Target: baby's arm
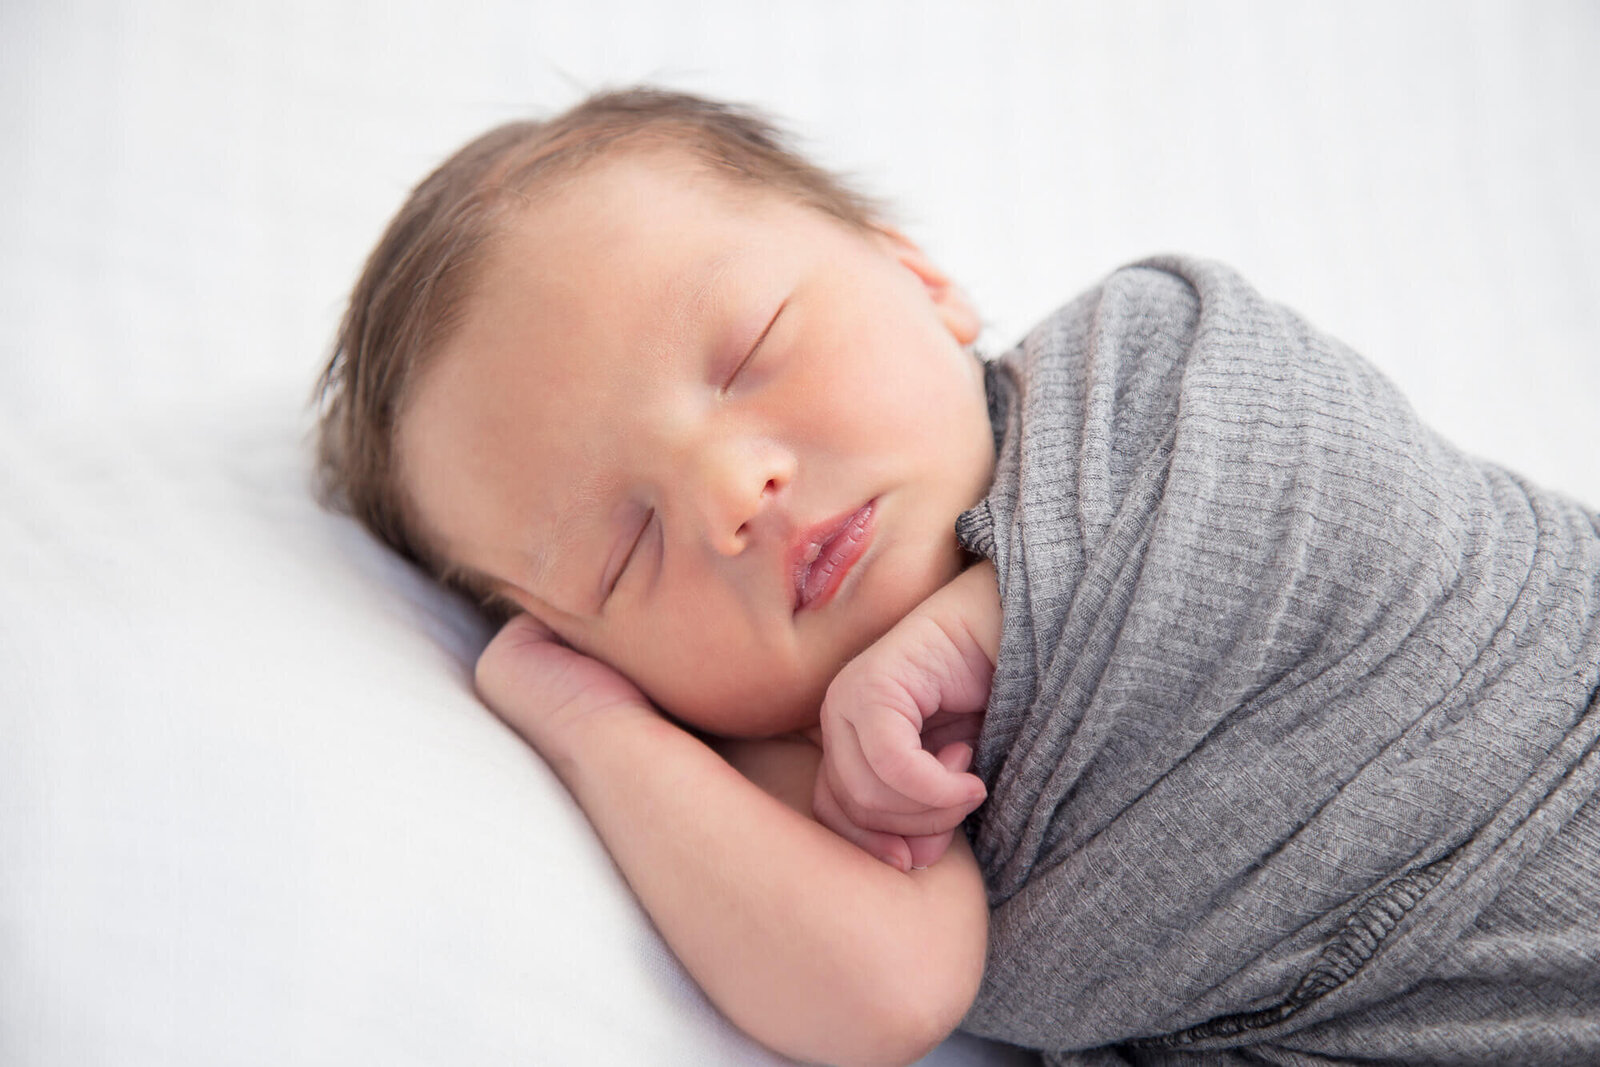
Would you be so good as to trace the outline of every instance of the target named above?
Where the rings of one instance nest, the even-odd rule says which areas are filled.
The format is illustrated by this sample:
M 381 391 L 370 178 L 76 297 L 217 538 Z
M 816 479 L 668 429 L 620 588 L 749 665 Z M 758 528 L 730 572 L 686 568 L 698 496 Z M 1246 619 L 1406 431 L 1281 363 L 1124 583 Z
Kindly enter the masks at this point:
M 717 1006 L 741 1028 L 772 1048 L 801 1059 L 833 1063 L 888 1063 L 913 1061 L 955 1027 L 977 993 L 986 949 L 987 911 L 983 887 L 971 854 L 960 848 L 926 871 L 906 874 L 881 863 L 797 811 L 807 809 L 820 752 L 803 739 L 728 745 L 728 760 L 652 710 L 641 694 L 612 670 L 559 644 L 536 621 L 520 616 L 498 634 L 478 663 L 478 688 L 486 701 L 540 751 L 578 800 L 664 937 Z
M 982 560 L 931 596 L 841 671 L 829 688 L 820 716 L 825 765 L 817 777 L 814 807 L 818 820 L 873 854 L 902 869 L 924 866 L 938 859 L 952 839 L 953 830 L 986 796 L 981 779 L 966 773 L 981 726 L 998 651 L 1001 613 L 993 565 Z

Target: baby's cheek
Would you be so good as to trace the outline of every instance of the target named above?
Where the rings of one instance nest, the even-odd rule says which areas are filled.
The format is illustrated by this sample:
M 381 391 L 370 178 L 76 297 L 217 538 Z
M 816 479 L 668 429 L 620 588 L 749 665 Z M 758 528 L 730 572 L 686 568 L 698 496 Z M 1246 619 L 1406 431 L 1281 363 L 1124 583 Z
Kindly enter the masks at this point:
M 677 719 L 698 729 L 728 738 L 763 739 L 793 733 L 817 724 L 822 697 L 832 676 L 821 671 L 807 678 L 748 656 L 737 665 L 678 674 L 678 697 L 661 705 Z

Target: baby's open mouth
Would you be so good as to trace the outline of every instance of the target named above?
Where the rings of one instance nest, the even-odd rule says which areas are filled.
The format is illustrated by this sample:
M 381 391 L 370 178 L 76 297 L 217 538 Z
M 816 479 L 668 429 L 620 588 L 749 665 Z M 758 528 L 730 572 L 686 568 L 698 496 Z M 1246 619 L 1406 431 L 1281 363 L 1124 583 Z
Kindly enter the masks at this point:
M 864 553 L 871 538 L 875 505 L 874 499 L 852 513 L 833 518 L 811 528 L 797 543 L 791 553 L 795 587 L 795 611 L 819 607 L 828 602 L 836 592 L 848 572 Z

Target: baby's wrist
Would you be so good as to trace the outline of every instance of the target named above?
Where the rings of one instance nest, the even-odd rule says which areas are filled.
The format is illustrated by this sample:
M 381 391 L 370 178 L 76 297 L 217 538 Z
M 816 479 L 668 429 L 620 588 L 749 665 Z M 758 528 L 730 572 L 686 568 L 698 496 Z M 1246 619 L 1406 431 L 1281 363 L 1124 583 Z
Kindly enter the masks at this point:
M 987 560 L 981 560 L 934 594 L 916 610 L 926 615 L 959 644 L 959 634 L 973 641 L 992 666 L 997 662 L 1001 623 L 999 596 L 993 564 Z
M 582 768 L 617 750 L 626 736 L 645 730 L 659 729 L 678 730 L 648 704 L 620 702 L 603 707 L 585 710 L 582 714 L 549 717 L 527 737 L 529 741 L 571 789 Z

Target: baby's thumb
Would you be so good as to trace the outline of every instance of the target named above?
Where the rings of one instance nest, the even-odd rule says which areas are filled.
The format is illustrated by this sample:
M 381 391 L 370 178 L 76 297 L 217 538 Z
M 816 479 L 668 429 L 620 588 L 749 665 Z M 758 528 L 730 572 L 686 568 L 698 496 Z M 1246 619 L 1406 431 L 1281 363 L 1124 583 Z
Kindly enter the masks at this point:
M 924 869 L 938 861 L 949 847 L 955 831 L 945 831 L 937 834 L 906 837 L 905 842 L 909 848 L 912 869 Z

